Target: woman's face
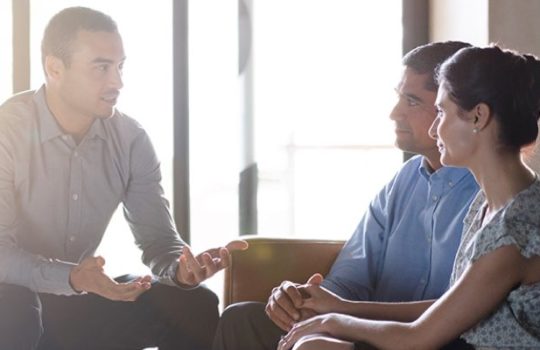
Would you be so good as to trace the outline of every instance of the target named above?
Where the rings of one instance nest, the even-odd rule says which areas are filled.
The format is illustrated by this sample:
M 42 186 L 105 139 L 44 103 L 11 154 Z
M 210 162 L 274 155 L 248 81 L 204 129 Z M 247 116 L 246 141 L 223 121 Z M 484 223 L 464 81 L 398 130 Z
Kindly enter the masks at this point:
M 471 156 L 474 152 L 475 143 L 474 120 L 473 112 L 464 111 L 455 103 L 451 99 L 443 81 L 439 88 L 435 104 L 438 111 L 437 117 L 433 123 L 429 131 L 430 136 L 436 140 L 439 151 L 441 155 L 441 163 L 446 166 L 453 166 L 466 167 L 471 160 Z

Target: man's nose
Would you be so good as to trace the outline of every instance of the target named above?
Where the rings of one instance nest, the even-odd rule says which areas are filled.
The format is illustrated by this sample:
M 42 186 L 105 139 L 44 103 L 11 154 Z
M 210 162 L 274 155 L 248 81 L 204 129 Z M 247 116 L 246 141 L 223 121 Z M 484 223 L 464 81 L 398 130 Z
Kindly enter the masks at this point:
M 113 88 L 120 90 L 123 86 L 122 70 L 120 69 L 114 69 L 111 74 L 110 82 Z
M 404 119 L 404 114 L 402 108 L 401 100 L 398 100 L 390 112 L 389 117 L 390 119 L 395 121 Z

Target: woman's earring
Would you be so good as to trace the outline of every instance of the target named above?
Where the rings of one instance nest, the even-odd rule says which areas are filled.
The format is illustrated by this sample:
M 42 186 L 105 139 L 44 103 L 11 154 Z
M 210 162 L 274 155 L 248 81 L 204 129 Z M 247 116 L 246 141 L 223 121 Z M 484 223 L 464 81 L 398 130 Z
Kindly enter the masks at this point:
M 472 132 L 473 130 L 473 133 L 477 134 L 479 132 L 479 128 L 478 127 L 474 127 L 476 128 L 473 128 Z

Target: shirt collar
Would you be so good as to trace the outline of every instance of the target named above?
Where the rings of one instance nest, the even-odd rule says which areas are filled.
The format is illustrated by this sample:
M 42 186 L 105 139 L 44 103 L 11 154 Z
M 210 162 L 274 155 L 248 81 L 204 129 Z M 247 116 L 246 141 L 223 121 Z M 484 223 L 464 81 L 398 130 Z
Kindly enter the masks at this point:
M 451 187 L 458 183 L 462 178 L 470 174 L 469 170 L 465 168 L 451 167 L 447 166 L 443 166 L 435 171 L 433 171 L 427 162 L 427 160 L 423 157 L 418 169 L 421 176 L 422 176 L 428 181 L 433 181 L 439 179 L 443 181 L 448 183 Z
M 40 138 L 42 143 L 46 142 L 52 139 L 64 135 L 56 120 L 50 111 L 46 102 L 45 93 L 45 86 L 43 85 L 40 89 L 36 91 L 33 98 L 37 108 L 37 112 L 39 121 L 39 128 Z
M 50 111 L 47 104 L 45 94 L 45 84 L 40 89 L 35 92 L 34 101 L 37 107 L 37 110 L 40 128 L 40 137 L 43 143 L 53 139 L 64 135 L 64 133 L 58 124 L 55 118 Z M 92 124 L 85 137 L 85 138 L 90 139 L 98 137 L 106 141 L 106 132 L 103 124 L 105 120 L 96 119 Z M 114 118 L 118 112 L 115 112 Z
M 106 133 L 105 129 L 104 124 L 107 121 L 100 119 L 95 119 L 95 120 L 92 124 L 85 137 L 85 138 L 90 139 L 92 139 L 98 137 L 104 140 L 106 140 Z M 111 117 L 111 118 L 115 118 L 117 112 L 114 113 L 116 114 Z

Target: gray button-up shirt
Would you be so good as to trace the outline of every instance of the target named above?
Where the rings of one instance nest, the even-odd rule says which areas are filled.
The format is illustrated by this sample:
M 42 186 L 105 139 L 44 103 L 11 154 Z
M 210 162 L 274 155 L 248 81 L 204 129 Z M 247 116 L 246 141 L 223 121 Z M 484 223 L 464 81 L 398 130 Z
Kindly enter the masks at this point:
M 109 119 L 97 119 L 78 146 L 70 135 L 64 134 L 47 107 L 44 87 L 37 91 L 30 91 L 14 96 L 0 107 L 0 282 L 24 286 L 34 291 L 68 295 L 74 293 L 69 284 L 70 269 L 85 257 L 93 255 L 100 242 L 112 215 L 119 203 L 123 203 L 125 217 L 129 224 L 137 244 L 142 250 L 142 260 L 162 282 L 172 285 L 178 257 L 184 244 L 176 230 L 161 185 L 160 165 L 148 136 L 137 122 L 119 112 Z

